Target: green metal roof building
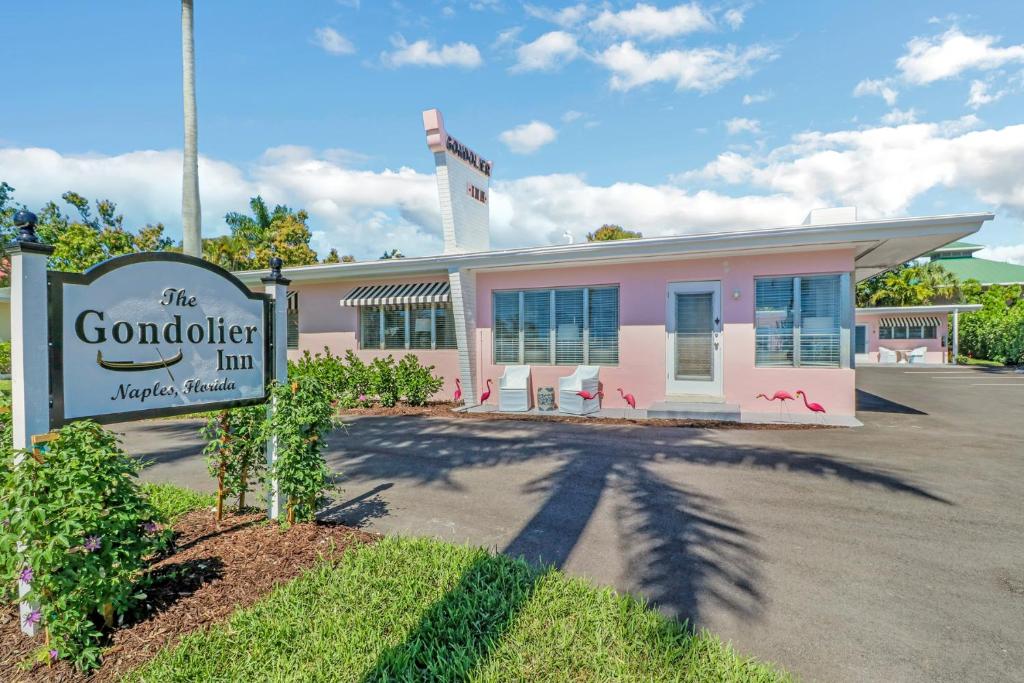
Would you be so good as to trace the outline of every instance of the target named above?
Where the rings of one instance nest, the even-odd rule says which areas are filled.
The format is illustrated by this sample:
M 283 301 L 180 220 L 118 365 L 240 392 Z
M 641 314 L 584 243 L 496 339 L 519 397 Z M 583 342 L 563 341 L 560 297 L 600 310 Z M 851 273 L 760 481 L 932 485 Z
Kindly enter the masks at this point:
M 978 258 L 973 254 L 985 247 L 967 242 L 956 241 L 927 254 L 931 261 L 940 263 L 944 269 L 954 274 L 959 280 L 976 279 L 983 285 L 1002 284 L 1024 284 L 1024 266 L 1010 263 Z

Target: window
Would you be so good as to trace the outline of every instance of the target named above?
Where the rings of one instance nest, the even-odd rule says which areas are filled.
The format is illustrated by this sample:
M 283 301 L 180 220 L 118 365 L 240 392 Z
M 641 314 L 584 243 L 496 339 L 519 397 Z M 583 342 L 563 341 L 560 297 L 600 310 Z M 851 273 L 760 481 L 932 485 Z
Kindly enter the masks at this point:
M 863 354 L 867 353 L 867 327 L 864 325 L 857 325 L 855 329 L 855 354 Z
M 840 275 L 818 275 L 814 276 L 755 278 L 755 364 L 760 367 L 841 367 L 840 344 L 841 338 L 840 319 L 843 279 Z
M 618 286 L 585 288 L 502 291 L 493 293 L 494 327 L 493 353 L 495 364 L 547 364 L 570 365 L 582 364 L 615 365 L 619 359 L 618 339 L 619 317 Z
M 451 303 L 441 304 L 402 304 L 382 306 L 365 306 L 360 308 L 360 319 L 359 332 L 361 349 L 453 349 L 457 348 L 453 312 Z
M 287 295 L 287 330 L 286 334 L 287 338 L 287 349 L 299 349 L 299 315 L 298 292 L 290 291 Z
M 935 339 L 937 336 L 937 326 L 933 324 L 917 325 L 896 324 L 883 322 L 879 329 L 879 338 L 884 340 L 899 339 Z

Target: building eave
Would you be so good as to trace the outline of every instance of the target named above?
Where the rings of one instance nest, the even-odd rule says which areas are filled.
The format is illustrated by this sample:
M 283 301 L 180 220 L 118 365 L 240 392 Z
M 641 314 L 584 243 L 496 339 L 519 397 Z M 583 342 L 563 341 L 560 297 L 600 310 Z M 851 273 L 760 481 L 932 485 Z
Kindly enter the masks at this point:
M 454 269 L 480 270 L 577 264 L 612 260 L 621 261 L 743 254 L 767 251 L 783 251 L 850 247 L 856 250 L 857 279 L 862 279 L 934 250 L 938 246 L 976 232 L 984 222 L 995 217 L 991 212 L 903 218 L 806 226 L 802 225 L 601 242 L 533 247 L 339 264 L 323 264 L 286 268 L 284 274 L 295 283 L 374 278 L 411 277 L 442 274 Z M 256 285 L 267 270 L 237 273 L 244 283 Z
M 957 311 L 963 313 L 977 311 L 982 309 L 982 304 L 939 304 L 937 305 L 897 306 L 856 308 L 856 314 L 877 315 L 919 314 L 932 313 L 952 313 Z

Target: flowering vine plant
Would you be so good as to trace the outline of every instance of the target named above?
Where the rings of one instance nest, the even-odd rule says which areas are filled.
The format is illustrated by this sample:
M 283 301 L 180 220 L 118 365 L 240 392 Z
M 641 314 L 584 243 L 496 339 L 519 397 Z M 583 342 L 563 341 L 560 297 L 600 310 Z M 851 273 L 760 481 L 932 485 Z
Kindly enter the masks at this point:
M 237 498 L 239 510 L 245 507 L 245 497 L 253 488 L 263 483 L 266 465 L 267 410 L 264 404 L 227 410 L 211 415 L 201 434 L 209 441 L 204 449 L 210 474 L 219 481 L 218 494 L 221 500 L 227 497 Z
M 45 630 L 47 643 L 40 658 L 69 658 L 82 670 L 98 666 L 104 616 L 124 614 L 144 597 L 142 575 L 146 558 L 159 550 L 171 535 L 138 487 L 136 476 L 141 465 L 122 450 L 115 435 L 92 422 L 78 422 L 64 427 L 44 451 L 25 456 L 16 465 L 9 430 L 3 436 L 0 452 L 0 571 L 5 599 L 16 600 L 15 587 L 19 579 L 30 586 L 30 591 L 23 599 L 33 605 L 23 621 Z

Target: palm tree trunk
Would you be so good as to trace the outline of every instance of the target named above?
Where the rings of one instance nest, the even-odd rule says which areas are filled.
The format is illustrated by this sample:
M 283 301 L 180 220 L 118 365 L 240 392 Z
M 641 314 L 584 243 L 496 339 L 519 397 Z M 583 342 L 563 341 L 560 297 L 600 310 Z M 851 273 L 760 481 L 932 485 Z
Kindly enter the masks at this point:
M 195 89 L 195 64 L 193 30 L 193 0 L 182 0 L 181 20 L 182 25 L 183 87 L 184 115 L 184 149 L 183 172 L 182 212 L 183 234 L 183 252 L 187 255 L 202 257 L 201 236 L 201 210 L 198 180 L 197 119 Z

